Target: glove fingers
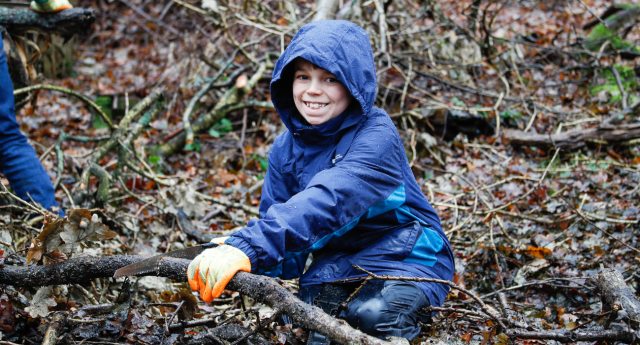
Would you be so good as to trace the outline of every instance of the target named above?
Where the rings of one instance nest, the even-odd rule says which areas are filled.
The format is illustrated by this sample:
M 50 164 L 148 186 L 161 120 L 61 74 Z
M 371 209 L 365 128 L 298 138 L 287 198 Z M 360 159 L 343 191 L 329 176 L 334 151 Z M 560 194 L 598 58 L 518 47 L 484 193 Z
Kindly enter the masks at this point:
M 212 302 L 214 298 L 212 295 L 211 290 L 212 292 L 211 282 L 207 276 L 207 280 L 206 284 L 201 285 L 202 289 L 200 290 L 200 294 L 201 298 L 203 301 L 208 303 Z
M 223 236 L 215 238 L 210 241 L 212 243 L 216 243 L 220 245 L 224 244 L 224 242 L 230 237 L 228 236 Z
M 220 274 L 212 289 L 210 293 L 212 297 L 212 299 L 220 297 L 226 286 L 229 282 L 235 275 L 238 271 L 251 272 L 251 266 L 249 258 L 247 258 L 235 262 Z
M 215 249 L 207 249 L 207 250 L 200 254 L 196 259 L 200 258 L 199 266 L 200 268 L 199 270 L 200 282 L 202 282 L 201 287 L 204 287 L 207 280 L 207 274 L 210 269 L 210 264 L 211 266 L 212 261 L 214 261 L 214 255 L 209 251 L 213 251 Z
M 198 291 L 199 290 L 199 286 L 197 276 L 199 275 L 198 271 L 200 262 L 200 257 L 198 256 L 189 264 L 187 272 L 188 281 L 192 290 L 194 291 Z
M 193 261 L 189 266 L 188 269 L 188 281 L 190 286 L 193 291 L 198 291 L 200 290 L 199 277 L 199 266 L 194 265 Z M 192 265 L 196 267 L 192 269 Z

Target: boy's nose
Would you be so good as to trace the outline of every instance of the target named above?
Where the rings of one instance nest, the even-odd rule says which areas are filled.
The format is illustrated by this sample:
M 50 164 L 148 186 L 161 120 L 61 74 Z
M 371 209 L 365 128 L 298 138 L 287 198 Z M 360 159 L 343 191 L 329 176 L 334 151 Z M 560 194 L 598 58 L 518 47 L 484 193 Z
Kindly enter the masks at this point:
M 321 90 L 319 86 L 317 81 L 312 81 L 306 91 L 308 93 L 306 94 L 315 95 L 321 93 Z

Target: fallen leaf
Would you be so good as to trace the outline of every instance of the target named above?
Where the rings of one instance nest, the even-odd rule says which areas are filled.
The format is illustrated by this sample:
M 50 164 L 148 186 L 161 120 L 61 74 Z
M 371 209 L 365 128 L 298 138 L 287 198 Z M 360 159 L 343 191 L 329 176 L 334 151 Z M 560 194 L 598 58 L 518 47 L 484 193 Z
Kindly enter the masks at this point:
M 52 253 L 57 250 L 60 251 L 53 256 L 58 259 L 64 259 L 62 255 L 73 253 L 78 245 L 82 242 L 113 238 L 117 233 L 108 230 L 108 226 L 102 225 L 96 215 L 92 218 L 90 211 L 85 209 L 71 209 L 64 218 L 54 217 L 46 217 L 43 226 L 43 230 L 32 244 L 27 256 L 28 263 L 37 262 L 41 259 L 42 255 Z
M 36 293 L 33 298 L 30 306 L 24 309 L 30 314 L 30 316 L 35 318 L 39 317 L 43 317 L 47 315 L 49 311 L 49 306 L 56 306 L 57 304 L 54 298 L 51 297 L 53 286 L 46 286 L 40 288 Z
M 526 250 L 526 254 L 537 258 L 542 259 L 546 256 L 551 255 L 551 250 L 547 248 L 541 247 L 537 247 L 529 246 Z

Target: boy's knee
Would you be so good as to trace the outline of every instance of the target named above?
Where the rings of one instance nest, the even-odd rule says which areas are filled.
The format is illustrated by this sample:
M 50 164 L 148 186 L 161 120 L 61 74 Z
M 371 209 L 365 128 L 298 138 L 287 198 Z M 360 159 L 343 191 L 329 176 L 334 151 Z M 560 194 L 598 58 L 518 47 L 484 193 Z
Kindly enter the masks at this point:
M 420 333 L 420 326 L 418 322 L 420 311 L 430 303 L 422 291 L 415 285 L 407 282 L 395 281 L 374 281 L 369 283 L 372 286 L 362 288 L 350 303 L 345 318 L 348 323 L 364 332 L 384 339 L 390 336 L 397 336 L 412 339 Z

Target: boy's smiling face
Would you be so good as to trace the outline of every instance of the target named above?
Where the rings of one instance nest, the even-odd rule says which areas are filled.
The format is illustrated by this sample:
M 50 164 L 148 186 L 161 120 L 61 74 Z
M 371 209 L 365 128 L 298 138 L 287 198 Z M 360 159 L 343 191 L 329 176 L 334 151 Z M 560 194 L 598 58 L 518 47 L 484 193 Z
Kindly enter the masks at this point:
M 318 125 L 326 122 L 340 115 L 349 105 L 352 98 L 349 92 L 337 79 L 333 74 L 322 68 L 315 66 L 307 60 L 300 58 L 296 58 L 293 63 L 295 72 L 293 84 L 293 95 L 295 106 L 307 122 L 312 125 Z

